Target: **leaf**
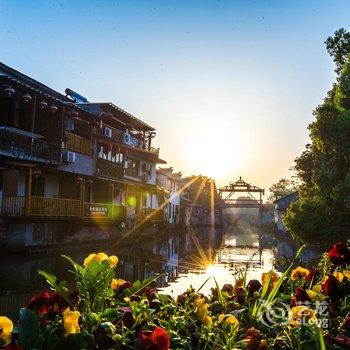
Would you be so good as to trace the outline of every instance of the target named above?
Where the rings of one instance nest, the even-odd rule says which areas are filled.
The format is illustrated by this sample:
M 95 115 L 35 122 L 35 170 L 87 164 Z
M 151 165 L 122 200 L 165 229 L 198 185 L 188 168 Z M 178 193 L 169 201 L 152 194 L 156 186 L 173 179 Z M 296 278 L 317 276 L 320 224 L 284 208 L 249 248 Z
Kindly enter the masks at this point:
M 197 291 L 197 293 L 200 291 L 209 280 L 212 276 L 209 276 L 203 283 L 199 288 Z
M 39 338 L 40 331 L 39 326 L 39 321 L 36 315 L 30 310 L 25 308 L 20 308 L 19 327 L 18 325 L 19 333 L 19 341 L 25 350 L 36 349 Z
M 222 307 L 224 307 L 223 297 L 222 296 L 221 289 L 220 289 L 216 279 L 214 276 L 214 280 L 216 285 L 218 295 L 219 301 Z
M 62 281 L 59 283 L 57 283 L 57 277 L 47 272 L 42 270 L 38 270 L 39 275 L 43 276 L 46 280 L 48 284 L 52 287 L 52 289 L 58 292 L 63 296 L 65 293 L 66 283 L 67 285 L 66 281 Z
M 322 328 L 319 328 L 318 331 L 319 338 L 320 350 L 327 350 L 326 347 L 325 341 L 324 338 L 322 331 Z
M 130 295 L 136 295 L 140 293 L 140 292 L 151 284 L 163 275 L 155 275 L 157 276 L 152 276 L 146 279 L 141 283 L 140 281 L 136 281 L 133 285 L 131 291 L 132 294 Z M 136 289 L 135 287 L 136 285 Z

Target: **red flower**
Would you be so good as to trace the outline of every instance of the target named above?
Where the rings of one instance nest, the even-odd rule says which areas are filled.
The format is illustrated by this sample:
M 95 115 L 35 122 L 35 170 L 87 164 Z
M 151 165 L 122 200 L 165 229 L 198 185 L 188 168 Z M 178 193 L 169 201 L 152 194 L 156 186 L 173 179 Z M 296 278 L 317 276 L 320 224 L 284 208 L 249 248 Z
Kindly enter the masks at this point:
M 331 262 L 336 265 L 342 265 L 350 263 L 350 251 L 347 245 L 343 242 L 338 242 L 333 245 L 333 246 L 329 252 L 328 251 L 328 256 Z
M 294 298 L 292 298 L 291 303 L 291 307 L 292 307 L 299 305 L 303 305 L 301 304 L 310 302 L 310 300 L 309 296 L 306 291 L 303 287 L 297 287 L 295 290 L 294 294 Z
M 309 274 L 305 278 L 308 283 L 311 283 L 311 281 L 316 281 L 314 280 L 318 277 L 319 273 L 319 270 L 317 268 L 313 267 L 312 266 L 309 270 Z
M 336 277 L 331 274 L 328 274 L 325 279 L 321 286 L 322 290 L 323 293 L 328 296 L 332 299 L 338 297 L 340 297 L 339 292 L 339 282 Z
M 145 294 L 146 294 L 147 299 L 150 301 L 154 300 L 158 291 L 158 289 L 157 288 L 149 287 L 148 287 Z
M 262 286 L 259 280 L 257 280 L 253 279 L 248 282 L 247 287 L 249 295 L 253 295 L 256 292 L 260 290 Z
M 170 339 L 168 333 L 164 329 L 160 327 L 156 327 L 153 331 L 144 330 L 139 332 L 135 341 L 135 346 L 136 344 L 137 349 L 144 350 L 169 350 L 170 346 Z

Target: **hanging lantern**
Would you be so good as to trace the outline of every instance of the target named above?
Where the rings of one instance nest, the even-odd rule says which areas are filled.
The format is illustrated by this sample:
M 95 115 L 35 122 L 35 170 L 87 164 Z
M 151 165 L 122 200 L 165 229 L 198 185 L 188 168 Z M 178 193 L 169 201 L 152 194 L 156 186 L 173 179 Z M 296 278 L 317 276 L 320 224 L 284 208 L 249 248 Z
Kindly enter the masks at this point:
M 78 117 L 79 116 L 79 112 L 77 111 L 74 110 L 70 111 L 70 116 L 74 117 Z
M 108 153 L 112 151 L 113 150 L 113 146 L 110 142 L 108 145 L 107 143 L 106 149 Z
M 100 124 L 99 120 L 95 119 L 94 117 L 90 122 L 91 125 L 94 126 L 100 126 Z
M 5 93 L 6 93 L 8 97 L 10 97 L 15 93 L 15 89 L 10 86 L 7 86 L 5 89 Z
M 48 103 L 44 100 L 43 100 L 39 102 L 39 105 L 40 109 L 44 110 L 48 105 Z
M 54 105 L 51 105 L 49 108 L 52 113 L 55 113 L 57 111 L 58 107 Z
M 30 95 L 27 93 L 22 96 L 22 97 L 25 102 L 26 103 L 30 102 L 32 99 L 31 95 Z

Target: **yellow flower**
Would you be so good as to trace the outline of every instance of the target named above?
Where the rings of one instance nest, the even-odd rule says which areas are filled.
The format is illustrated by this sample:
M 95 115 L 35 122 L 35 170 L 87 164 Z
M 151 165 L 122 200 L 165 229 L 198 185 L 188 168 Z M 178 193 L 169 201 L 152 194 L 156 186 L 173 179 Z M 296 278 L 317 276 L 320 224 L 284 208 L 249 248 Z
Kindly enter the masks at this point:
M 345 277 L 349 280 L 350 280 L 350 271 L 348 270 L 343 270 L 342 272 Z
M 208 310 L 208 304 L 205 303 L 205 299 L 204 298 L 200 298 L 195 301 L 195 303 L 197 307 L 196 314 L 197 318 L 203 321 L 207 314 Z
M 332 274 L 337 278 L 337 279 L 340 283 L 342 282 L 344 278 L 344 274 L 340 272 L 336 271 Z
M 317 284 L 313 286 L 312 291 L 314 291 L 316 293 L 320 293 L 322 289 L 322 288 L 320 284 Z
M 85 258 L 84 262 L 84 266 L 88 266 L 92 261 L 96 261 L 97 259 L 97 254 L 93 253 L 94 254 L 90 254 L 87 258 Z
M 104 253 L 100 252 L 97 254 L 97 261 L 100 263 L 105 260 L 108 260 L 108 256 Z
M 309 274 L 309 270 L 304 268 L 300 266 L 293 270 L 292 270 L 291 274 L 291 278 L 292 280 L 296 280 L 298 279 L 307 277 Z
M 316 298 L 317 294 L 315 291 L 308 289 L 306 291 L 310 299 L 310 300 L 314 300 Z
M 80 311 L 70 311 L 70 310 L 69 306 L 63 313 L 63 324 L 65 332 L 64 335 L 65 337 L 71 334 L 79 333 L 80 332 L 80 328 L 78 323 L 80 315 Z
M 209 316 L 205 316 L 202 322 L 205 326 L 210 326 L 212 323 L 212 318 Z
M 0 340 L 1 338 L 4 342 L 5 340 L 6 345 L 10 342 L 11 338 L 11 333 L 13 329 L 13 325 L 12 321 L 8 318 L 4 316 L 0 316 Z
M 89 255 L 84 261 L 84 266 L 88 266 L 92 261 L 97 261 L 95 262 L 100 263 L 105 260 L 109 260 L 109 258 L 105 253 L 99 252 L 98 254 L 94 253 Z M 113 262 L 114 264 L 115 260 L 117 265 L 118 259 L 116 256 L 111 256 Z M 110 261 L 109 261 L 111 266 L 112 266 L 112 262 Z
M 111 267 L 114 268 L 117 266 L 119 260 L 117 256 L 113 255 L 112 255 L 108 257 L 108 260 Z
M 126 281 L 122 279 L 117 279 L 113 278 L 111 282 L 110 287 L 115 290 L 116 289 L 117 289 L 125 283 Z
M 239 322 L 235 316 L 229 314 L 225 315 L 226 314 L 220 314 L 218 318 L 218 322 L 221 323 L 223 321 L 228 324 L 234 327 L 235 329 L 239 324 Z
M 299 305 L 301 306 L 296 306 L 292 308 L 289 312 L 290 322 L 290 324 L 296 327 L 300 327 L 303 324 L 316 324 L 317 320 L 316 315 L 316 311 L 309 308 L 303 305 Z

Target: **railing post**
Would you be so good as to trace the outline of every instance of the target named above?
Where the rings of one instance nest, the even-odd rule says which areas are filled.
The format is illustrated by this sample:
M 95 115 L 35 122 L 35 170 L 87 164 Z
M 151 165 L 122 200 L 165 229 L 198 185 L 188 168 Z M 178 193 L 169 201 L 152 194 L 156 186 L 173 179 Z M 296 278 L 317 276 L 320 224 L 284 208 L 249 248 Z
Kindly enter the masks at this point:
M 25 213 L 26 216 L 30 216 L 31 210 L 31 201 L 32 183 L 32 174 L 33 172 L 32 167 L 29 167 L 28 169 L 27 186 L 25 205 L 26 208 Z
M 84 217 L 84 186 L 85 182 L 83 177 L 81 178 L 80 179 L 80 218 L 83 219 Z

